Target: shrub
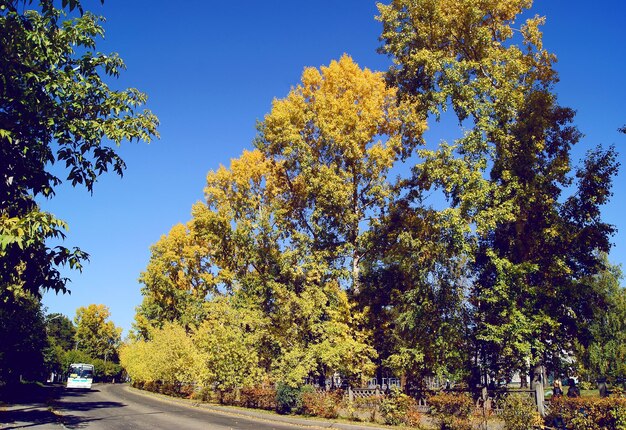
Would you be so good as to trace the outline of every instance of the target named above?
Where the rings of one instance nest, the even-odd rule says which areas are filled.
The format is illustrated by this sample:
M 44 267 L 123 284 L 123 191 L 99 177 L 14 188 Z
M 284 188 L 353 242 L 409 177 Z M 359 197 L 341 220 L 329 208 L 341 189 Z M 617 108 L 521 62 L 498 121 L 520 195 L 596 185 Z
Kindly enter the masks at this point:
M 177 397 L 179 396 L 179 392 L 177 384 L 168 382 L 159 382 L 158 385 L 158 392 L 162 394 L 170 396 Z
M 190 383 L 180 384 L 179 391 L 180 395 L 186 398 L 192 398 L 194 394 L 195 390 L 195 385 Z
M 611 409 L 611 416 L 614 421 L 616 430 L 626 430 L 626 402 L 622 402 L 617 404 L 614 408 Z
M 191 399 L 202 402 L 216 402 L 217 398 L 215 391 L 211 388 L 207 387 L 203 387 L 198 390 L 194 391 L 191 396 Z
M 290 386 L 284 383 L 279 383 L 276 387 L 276 411 L 281 414 L 286 414 L 290 413 L 294 410 L 298 409 L 301 402 L 301 393 L 299 388 Z
M 337 418 L 339 414 L 339 409 L 342 398 L 342 393 L 339 391 L 328 391 L 318 392 L 314 390 L 308 390 L 302 393 L 302 410 L 305 414 L 332 419 Z
M 235 390 L 229 389 L 225 389 L 227 390 L 217 390 L 217 396 L 220 404 L 227 405 L 238 405 L 237 396 L 237 392 L 236 394 Z
M 157 382 L 153 381 L 148 381 L 144 383 L 142 389 L 153 392 L 158 392 L 158 386 Z
M 431 413 L 434 417 L 436 422 L 441 430 L 471 430 L 470 416 L 474 410 L 474 404 L 471 398 L 465 394 L 440 393 L 429 397 L 428 402 L 431 408 Z
M 504 399 L 502 405 L 503 408 L 501 417 L 505 424 L 505 430 L 526 430 L 542 423 L 541 417 L 537 411 L 535 403 L 528 395 L 523 395 L 509 394 Z
M 274 387 L 265 385 L 257 385 L 250 387 L 245 387 L 241 389 L 241 393 L 240 402 L 242 406 L 268 410 L 276 410 L 276 390 Z
M 591 390 L 594 388 L 594 384 L 588 381 L 580 381 L 579 386 L 580 390 Z
M 387 425 L 403 425 L 416 426 L 420 424 L 421 415 L 417 409 L 417 404 L 415 400 L 409 396 L 403 393 L 399 389 L 395 388 L 390 395 L 384 398 L 381 403 L 380 406 L 381 415 Z
M 626 430 L 626 399 L 613 397 L 605 398 L 583 397 L 585 398 L 559 398 L 552 401 L 550 412 L 546 420 L 549 425 L 557 423 L 562 423 L 567 429 L 576 430 Z

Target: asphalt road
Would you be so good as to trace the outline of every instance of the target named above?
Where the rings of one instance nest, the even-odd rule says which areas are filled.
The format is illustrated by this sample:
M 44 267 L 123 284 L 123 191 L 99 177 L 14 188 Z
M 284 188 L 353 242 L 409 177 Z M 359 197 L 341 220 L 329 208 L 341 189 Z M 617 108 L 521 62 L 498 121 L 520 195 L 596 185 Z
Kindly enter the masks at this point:
M 83 391 L 63 389 L 58 397 L 44 402 L 13 405 L 6 407 L 0 413 L 0 429 L 12 429 L 31 428 L 39 430 L 57 429 L 82 429 L 107 430 L 111 429 L 130 430 L 182 429 L 249 430 L 282 430 L 311 429 L 330 426 L 312 424 L 277 422 L 269 418 L 248 416 L 239 413 L 208 410 L 204 408 L 168 401 L 138 393 L 123 385 L 95 384 L 91 391 Z

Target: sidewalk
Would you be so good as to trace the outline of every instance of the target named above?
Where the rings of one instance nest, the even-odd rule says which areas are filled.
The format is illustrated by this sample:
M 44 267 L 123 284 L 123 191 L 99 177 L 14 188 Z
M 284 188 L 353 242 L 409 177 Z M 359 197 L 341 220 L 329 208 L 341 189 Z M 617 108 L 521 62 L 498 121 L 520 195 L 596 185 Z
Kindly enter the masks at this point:
M 348 430 L 389 430 L 395 427 L 377 424 L 367 423 L 348 423 L 340 421 L 318 418 L 307 418 L 298 416 L 286 415 L 280 415 L 271 411 L 243 408 L 239 407 L 218 405 L 199 402 L 192 400 L 172 397 L 157 393 L 141 390 L 126 385 L 125 389 L 141 395 L 157 398 L 163 401 L 184 405 L 190 407 L 197 407 L 223 414 L 243 416 L 259 419 L 315 428 L 326 428 Z
M 10 401 L 5 398 L 4 401 L 0 401 L 0 429 L 11 428 L 36 427 L 42 430 L 59 428 L 60 418 L 51 411 L 50 407 L 50 403 L 59 394 L 60 386 L 51 385 L 47 386 L 39 386 L 34 384 L 30 384 L 15 391 Z

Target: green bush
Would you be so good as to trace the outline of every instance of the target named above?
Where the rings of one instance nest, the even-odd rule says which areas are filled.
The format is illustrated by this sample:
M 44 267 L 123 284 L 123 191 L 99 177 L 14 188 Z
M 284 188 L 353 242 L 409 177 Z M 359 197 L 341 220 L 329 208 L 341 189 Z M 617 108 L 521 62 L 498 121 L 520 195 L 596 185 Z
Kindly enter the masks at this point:
M 595 388 L 594 384 L 588 381 L 580 381 L 579 385 L 579 389 L 582 390 L 591 390 Z
M 301 406 L 301 393 L 300 388 L 290 386 L 280 382 L 276 387 L 276 412 L 283 414 L 287 414 L 299 409 Z
M 509 394 L 504 399 L 502 405 L 503 409 L 500 417 L 505 423 L 505 430 L 525 430 L 533 428 L 533 426 L 542 424 L 541 417 L 537 411 L 537 410 L 534 400 L 527 395 Z
M 475 408 L 473 401 L 467 394 L 440 393 L 428 397 L 428 403 L 431 408 L 431 412 L 440 430 L 470 430 L 471 426 L 470 417 Z
M 617 397 L 599 398 L 592 397 L 570 398 L 565 397 L 552 400 L 549 416 L 546 419 L 547 424 L 561 423 L 569 430 L 626 430 L 626 399 Z

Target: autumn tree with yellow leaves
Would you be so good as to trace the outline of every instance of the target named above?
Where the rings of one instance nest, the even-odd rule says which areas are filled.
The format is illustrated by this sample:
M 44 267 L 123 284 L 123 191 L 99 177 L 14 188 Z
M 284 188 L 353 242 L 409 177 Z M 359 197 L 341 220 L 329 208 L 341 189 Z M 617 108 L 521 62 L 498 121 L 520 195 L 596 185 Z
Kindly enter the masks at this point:
M 401 116 L 415 111 L 397 100 L 395 88 L 388 87 L 382 73 L 360 68 L 349 56 L 345 55 L 338 61 L 333 61 L 326 67 L 305 69 L 300 84 L 283 99 L 275 100 L 271 111 L 262 122 L 256 146 L 266 156 L 277 179 L 274 192 L 282 207 L 280 216 L 284 218 L 285 226 L 300 246 L 322 255 L 338 270 L 347 269 L 347 276 L 341 272 L 340 277 L 349 278 L 348 288 L 358 295 L 361 259 L 368 249 L 367 233 L 369 226 L 375 224 L 393 192 L 386 176 L 398 159 L 409 154 L 413 145 L 403 142 L 403 136 L 422 136 L 424 121 L 401 121 Z
M 192 308 L 209 310 L 221 296 L 233 297 L 227 306 L 234 312 L 244 308 L 257 313 L 255 328 L 259 364 L 270 376 L 296 386 L 306 377 L 324 376 L 339 371 L 351 378 L 367 377 L 373 370 L 372 358 L 376 355 L 359 323 L 363 316 L 357 312 L 344 287 L 349 278 L 351 290 L 358 291 L 360 257 L 367 249 L 362 226 L 374 221 L 392 194 L 385 175 L 403 153 L 399 115 L 394 92 L 387 87 L 382 74 L 360 69 L 348 56 L 320 70 L 306 68 L 300 85 L 283 100 L 277 100 L 263 123 L 256 151 L 246 151 L 230 165 L 209 173 L 205 190 L 206 204 L 195 204 L 188 227 L 176 227 L 153 248 L 151 263 L 141 277 L 144 284 L 144 302 L 139 309 L 140 319 L 153 325 L 165 320 L 183 322 L 182 312 L 190 303 Z M 189 290 L 202 272 L 204 277 L 203 285 L 210 285 L 212 294 L 195 296 Z M 205 254 L 200 258 L 187 258 L 197 250 L 201 243 Z M 205 263 L 204 271 L 194 272 L 197 260 Z M 207 320 L 196 325 L 199 331 Z M 187 249 L 176 248 L 183 243 Z
M 554 55 L 543 47 L 540 28 L 544 18 L 532 17 L 517 23 L 532 4 L 531 0 L 396 0 L 378 6 L 383 27 L 381 49 L 394 63 L 386 74 L 362 69 L 347 55 L 321 68 L 305 68 L 300 81 L 284 98 L 276 99 L 260 125 L 253 149 L 208 174 L 204 202 L 193 205 L 191 221 L 175 227 L 153 247 L 151 261 L 142 276 L 144 300 L 137 313 L 138 342 L 125 346 L 127 357 L 141 357 L 164 332 L 158 331 L 175 324 L 177 336 L 193 340 L 195 361 L 204 384 L 225 387 L 253 383 L 262 377 L 296 386 L 306 378 L 320 378 L 338 372 L 354 382 L 381 369 L 411 378 L 415 384 L 428 375 L 453 376 L 475 385 L 478 376 L 505 379 L 515 371 L 528 371 L 528 363 L 555 366 L 561 352 L 590 339 L 589 325 L 606 297 L 588 282 L 604 268 L 600 255 L 608 250 L 613 227 L 601 220 L 601 206 L 608 201 L 618 165 L 613 148 L 591 150 L 577 168 L 570 159 L 571 148 L 581 139 L 572 110 L 559 105 L 554 89 L 557 78 Z M 458 138 L 436 144 L 425 139 L 426 126 L 435 128 L 442 117 L 452 117 Z M 409 175 L 392 181 L 389 173 L 402 162 L 412 169 Z
M 75 348 L 86 353 L 93 358 L 116 360 L 117 354 L 121 341 L 121 335 L 122 329 L 118 327 L 110 320 L 110 312 L 107 306 L 100 304 L 91 304 L 85 307 L 78 307 L 74 321 L 76 327 L 75 338 Z

